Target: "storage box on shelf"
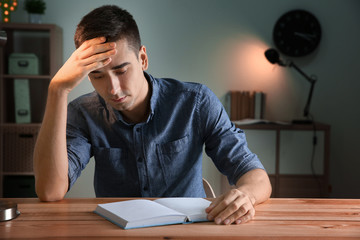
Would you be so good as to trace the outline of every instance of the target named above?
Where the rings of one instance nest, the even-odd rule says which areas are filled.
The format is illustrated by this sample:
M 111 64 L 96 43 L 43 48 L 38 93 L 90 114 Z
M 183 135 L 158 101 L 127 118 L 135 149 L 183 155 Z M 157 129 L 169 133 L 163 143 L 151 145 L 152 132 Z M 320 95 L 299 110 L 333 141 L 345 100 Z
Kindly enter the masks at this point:
M 0 48 L 0 197 L 30 197 L 34 196 L 34 186 L 32 164 L 32 159 L 33 149 L 43 116 L 45 108 L 49 82 L 61 65 L 63 61 L 62 56 L 62 31 L 58 26 L 51 24 L 2 23 L 0 23 L 0 30 L 6 31 L 7 39 L 6 45 Z

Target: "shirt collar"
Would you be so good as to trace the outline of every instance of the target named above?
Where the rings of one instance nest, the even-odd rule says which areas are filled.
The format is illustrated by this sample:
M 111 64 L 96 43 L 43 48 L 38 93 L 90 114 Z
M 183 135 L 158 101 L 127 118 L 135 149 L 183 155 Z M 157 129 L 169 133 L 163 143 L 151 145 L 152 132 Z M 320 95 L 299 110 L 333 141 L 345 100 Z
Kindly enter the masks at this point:
M 150 113 L 148 118 L 146 122 L 150 121 L 152 118 L 155 112 L 155 107 L 158 100 L 159 94 L 159 87 L 158 80 L 151 75 L 144 71 L 144 75 L 147 80 L 149 83 L 150 91 L 153 91 L 151 92 L 150 103 Z

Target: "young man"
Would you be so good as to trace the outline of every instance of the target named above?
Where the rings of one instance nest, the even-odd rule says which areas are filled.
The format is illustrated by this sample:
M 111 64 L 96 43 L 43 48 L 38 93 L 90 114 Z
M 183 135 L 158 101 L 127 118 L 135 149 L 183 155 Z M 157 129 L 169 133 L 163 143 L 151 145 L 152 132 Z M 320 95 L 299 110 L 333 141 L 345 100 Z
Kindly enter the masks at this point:
M 214 200 L 207 210 L 208 218 L 219 224 L 226 224 L 246 222 L 253 218 L 255 213 L 254 206 L 268 199 L 272 190 L 268 177 L 256 155 L 248 149 L 243 131 L 237 128 L 232 124 L 217 97 L 206 86 L 195 83 L 186 83 L 171 79 L 158 79 L 145 72 L 148 67 L 146 48 L 142 46 L 136 22 L 128 12 L 115 6 L 104 6 L 94 10 L 84 17 L 78 26 L 75 35 L 76 50 L 50 82 L 45 114 L 34 152 L 34 168 L 36 179 L 36 192 L 42 201 L 54 201 L 62 199 L 77 179 L 91 157 L 96 157 L 94 186 L 97 197 L 205 197 L 202 181 L 202 148 L 205 143 L 205 151 L 212 159 L 219 170 L 228 177 L 229 181 L 237 187 Z M 67 105 L 67 96 L 87 75 L 96 91 L 80 97 Z

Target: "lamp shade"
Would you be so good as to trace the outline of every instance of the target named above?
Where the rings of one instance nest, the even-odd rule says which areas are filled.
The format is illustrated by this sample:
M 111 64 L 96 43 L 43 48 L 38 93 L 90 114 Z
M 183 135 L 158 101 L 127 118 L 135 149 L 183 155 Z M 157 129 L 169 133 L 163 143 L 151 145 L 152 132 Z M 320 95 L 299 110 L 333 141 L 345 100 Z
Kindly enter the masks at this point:
M 279 64 L 281 66 L 287 66 L 280 60 L 280 56 L 277 50 L 271 48 L 265 51 L 265 56 L 270 63 L 275 64 Z

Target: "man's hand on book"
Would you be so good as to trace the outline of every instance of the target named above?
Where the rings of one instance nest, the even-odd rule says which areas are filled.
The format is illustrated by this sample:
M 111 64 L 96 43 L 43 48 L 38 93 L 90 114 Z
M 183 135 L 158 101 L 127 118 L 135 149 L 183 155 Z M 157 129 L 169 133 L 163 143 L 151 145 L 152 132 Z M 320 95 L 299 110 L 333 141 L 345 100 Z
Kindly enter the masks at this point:
M 233 223 L 238 224 L 247 222 L 254 218 L 255 214 L 254 204 L 256 200 L 252 198 L 247 194 L 237 189 L 233 189 L 215 199 L 206 210 L 208 216 L 208 220 L 213 221 L 217 224 L 223 224 L 227 225 Z

